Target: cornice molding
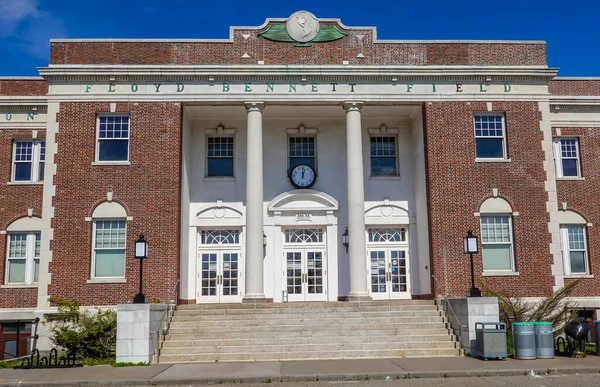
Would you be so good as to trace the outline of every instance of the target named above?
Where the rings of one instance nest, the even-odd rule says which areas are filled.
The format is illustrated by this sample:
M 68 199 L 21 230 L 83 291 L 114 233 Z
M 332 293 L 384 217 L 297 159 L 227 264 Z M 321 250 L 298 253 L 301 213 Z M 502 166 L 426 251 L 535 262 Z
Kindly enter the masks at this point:
M 65 81 L 78 82 L 93 81 L 97 82 L 150 81 L 194 81 L 216 83 L 227 81 L 280 81 L 306 83 L 313 81 L 375 81 L 392 83 L 415 82 L 452 82 L 461 81 L 484 82 L 524 81 L 533 82 L 548 82 L 556 76 L 558 69 L 536 66 L 364 66 L 344 65 L 322 66 L 243 65 L 219 66 L 186 66 L 110 65 L 53 65 L 45 68 L 39 68 L 40 75 L 49 81 Z

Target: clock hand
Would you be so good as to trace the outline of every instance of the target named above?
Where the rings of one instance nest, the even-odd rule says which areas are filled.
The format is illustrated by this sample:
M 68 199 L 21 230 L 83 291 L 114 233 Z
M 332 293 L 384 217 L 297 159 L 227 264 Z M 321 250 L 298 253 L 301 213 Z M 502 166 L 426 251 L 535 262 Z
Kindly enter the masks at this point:
M 302 171 L 302 179 L 304 179 L 305 169 L 303 166 Z

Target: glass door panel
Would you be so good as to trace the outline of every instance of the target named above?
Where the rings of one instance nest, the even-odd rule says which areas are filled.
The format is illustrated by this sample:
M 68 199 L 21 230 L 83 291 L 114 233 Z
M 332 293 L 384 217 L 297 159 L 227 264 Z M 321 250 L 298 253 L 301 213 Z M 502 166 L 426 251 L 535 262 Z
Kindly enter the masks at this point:
M 371 287 L 372 297 L 375 299 L 383 299 L 388 298 L 387 291 L 387 285 L 386 276 L 387 272 L 386 255 L 386 250 L 376 250 L 370 252 L 370 261 Z
M 370 289 L 372 298 L 376 300 L 410 298 L 408 262 L 407 254 L 407 250 L 381 248 L 376 250 L 370 250 L 368 254 L 369 255 L 370 279 Z
M 325 256 L 324 251 L 319 251 L 304 249 L 297 249 L 299 250 L 284 252 L 286 268 L 284 274 L 288 301 L 309 301 L 326 300 L 326 283 Z
M 302 252 L 300 251 L 286 252 L 286 280 L 288 297 L 288 301 L 298 301 L 304 299 L 303 290 L 303 277 Z
M 305 254 L 306 259 L 305 278 L 306 300 L 325 300 L 324 275 L 324 262 L 323 257 L 324 255 L 322 251 L 306 251 Z
M 406 256 L 406 251 L 392 250 L 390 251 L 391 259 L 391 293 L 407 292 L 407 279 Z
M 218 302 L 218 283 L 217 285 L 218 272 L 217 253 L 202 253 L 201 256 L 200 289 L 199 296 L 206 302 Z
M 213 252 L 202 252 L 199 259 L 200 271 L 198 276 L 200 281 L 197 298 L 197 302 L 201 303 L 236 302 L 240 302 L 242 298 L 242 275 L 240 257 L 239 252 L 225 251 L 217 251 Z

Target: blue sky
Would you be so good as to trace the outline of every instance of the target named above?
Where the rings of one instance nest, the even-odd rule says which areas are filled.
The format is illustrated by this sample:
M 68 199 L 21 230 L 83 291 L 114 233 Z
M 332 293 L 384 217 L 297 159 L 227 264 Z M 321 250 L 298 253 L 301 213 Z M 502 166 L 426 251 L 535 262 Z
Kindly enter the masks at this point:
M 598 28 L 599 0 L 575 0 L 571 1 L 545 0 L 445 0 L 411 1 L 394 0 L 380 1 L 327 0 L 313 1 L 256 1 L 150 0 L 0 0 L 0 76 L 37 75 L 36 67 L 48 64 L 50 38 L 228 38 L 230 25 L 261 25 L 267 17 L 287 17 L 296 10 L 305 9 L 319 17 L 340 18 L 347 26 L 376 26 L 379 39 L 523 39 L 546 40 L 548 44 L 548 62 L 550 67 L 560 67 L 561 76 L 600 76 L 600 32 Z

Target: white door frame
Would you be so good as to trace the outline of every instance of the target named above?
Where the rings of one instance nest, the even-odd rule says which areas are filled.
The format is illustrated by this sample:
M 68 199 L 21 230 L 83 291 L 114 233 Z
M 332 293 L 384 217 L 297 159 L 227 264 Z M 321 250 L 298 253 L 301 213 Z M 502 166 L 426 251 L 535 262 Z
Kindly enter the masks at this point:
M 227 228 L 227 230 L 235 230 L 239 231 L 239 243 L 201 244 L 201 235 L 202 229 L 198 229 L 198 237 L 196 287 L 196 303 L 237 303 L 241 302 L 245 291 L 244 262 L 243 251 L 241 242 L 243 237 L 242 231 L 237 228 Z M 202 295 L 202 257 L 206 254 L 216 254 L 216 295 Z M 228 254 L 237 254 L 237 295 L 225 295 L 223 290 L 226 285 L 227 279 L 223 272 L 228 269 L 223 257 Z M 212 228 L 209 230 L 217 230 L 225 228 Z M 230 270 L 234 270 L 230 262 Z
M 282 277 L 282 293 L 284 302 L 305 301 L 327 301 L 328 297 L 328 276 L 327 237 L 327 226 L 307 225 L 304 227 L 287 227 L 281 229 L 282 251 L 281 257 Z M 290 294 L 287 290 L 287 258 L 289 253 L 297 253 L 300 260 L 301 270 L 301 294 Z M 316 294 L 308 292 L 310 284 L 308 254 L 312 253 L 321 253 L 321 258 L 322 282 L 323 292 Z M 308 242 L 290 243 L 285 242 L 285 232 L 289 229 L 318 229 L 322 230 L 322 241 L 317 243 Z
M 408 240 L 409 232 L 408 227 L 404 226 L 385 226 L 367 226 L 366 234 L 367 246 L 367 266 L 368 286 L 371 297 L 375 300 L 402 299 L 411 299 L 412 294 L 411 289 L 410 261 L 409 244 Z M 373 292 L 372 285 L 371 262 L 371 251 L 383 252 L 383 257 L 385 268 L 385 292 Z M 406 291 L 402 291 L 394 292 L 392 288 L 392 277 L 400 273 L 394 275 L 392 265 L 393 261 L 392 254 L 397 251 L 404 252 L 404 259 L 406 271 Z M 380 228 L 405 229 L 405 241 L 399 241 L 369 242 L 368 228 Z M 400 260 L 400 257 L 395 258 Z

